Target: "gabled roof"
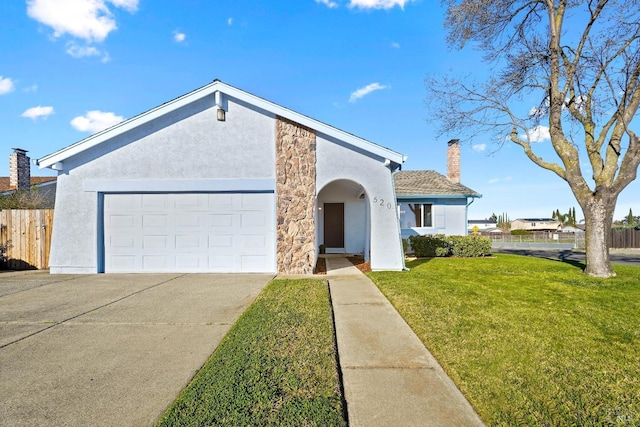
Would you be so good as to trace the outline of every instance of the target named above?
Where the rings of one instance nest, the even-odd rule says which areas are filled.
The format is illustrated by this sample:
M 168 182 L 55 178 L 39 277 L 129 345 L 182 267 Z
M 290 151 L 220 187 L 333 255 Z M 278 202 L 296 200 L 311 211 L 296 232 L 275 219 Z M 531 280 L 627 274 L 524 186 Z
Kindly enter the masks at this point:
M 111 127 L 88 137 L 69 146 L 41 158 L 36 161 L 40 168 L 63 169 L 62 162 L 67 159 L 116 136 L 174 111 L 207 96 L 216 95 L 216 104 L 221 108 L 221 98 L 225 96 L 232 97 L 271 113 L 282 117 L 312 129 L 318 132 L 343 141 L 360 149 L 388 160 L 400 166 L 406 160 L 406 156 L 306 116 L 278 105 L 259 97 L 226 84 L 216 79 L 211 83 Z
M 415 171 L 400 171 L 394 175 L 395 188 L 397 197 L 426 197 L 430 196 L 445 197 L 474 197 L 478 198 L 482 195 L 461 184 L 453 182 L 443 175 L 433 170 L 417 170 Z
M 57 177 L 53 176 L 43 176 L 39 177 L 30 177 L 30 186 L 37 186 L 57 180 Z M 1 193 L 16 190 L 10 186 L 10 177 L 0 177 L 0 193 Z

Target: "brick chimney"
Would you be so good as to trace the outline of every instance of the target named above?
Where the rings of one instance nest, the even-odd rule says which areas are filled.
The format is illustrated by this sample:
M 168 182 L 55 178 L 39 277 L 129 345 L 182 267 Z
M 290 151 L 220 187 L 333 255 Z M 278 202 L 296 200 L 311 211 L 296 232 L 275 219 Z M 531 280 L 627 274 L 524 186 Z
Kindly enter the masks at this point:
M 13 148 L 14 152 L 10 156 L 10 170 L 9 185 L 11 189 L 24 190 L 30 190 L 30 159 L 26 154 L 28 150 L 17 148 Z
M 447 159 L 447 178 L 452 182 L 456 183 L 460 183 L 460 152 L 459 139 L 453 139 L 448 142 Z

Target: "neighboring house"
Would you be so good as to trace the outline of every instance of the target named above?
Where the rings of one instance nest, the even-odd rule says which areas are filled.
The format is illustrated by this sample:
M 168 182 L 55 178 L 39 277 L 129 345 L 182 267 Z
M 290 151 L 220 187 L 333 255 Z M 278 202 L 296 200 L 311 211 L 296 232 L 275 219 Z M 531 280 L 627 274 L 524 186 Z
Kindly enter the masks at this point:
M 550 218 L 522 218 L 511 221 L 511 231 L 515 230 L 538 231 L 554 231 L 554 232 L 562 230 L 562 224 L 560 221 Z
M 53 208 L 55 202 L 56 184 L 57 177 L 53 176 L 44 176 L 32 177 L 30 173 L 30 158 L 26 155 L 27 150 L 17 148 L 13 148 L 13 152 L 9 157 L 9 170 L 10 176 L 6 177 L 0 177 L 0 195 L 7 195 L 19 191 L 37 190 L 41 199 L 43 207 L 48 207 Z
M 576 233 L 578 234 L 586 232 L 581 228 L 578 227 L 580 226 L 562 226 L 561 231 L 564 233 Z
M 58 170 L 58 185 L 50 263 L 51 273 L 146 272 L 260 272 L 298 274 L 312 274 L 321 244 L 330 252 L 362 253 L 371 263 L 372 270 L 401 270 L 404 266 L 391 174 L 406 160 L 405 156 L 216 80 L 211 83 L 42 158 L 37 162 L 41 168 Z
M 460 183 L 460 149 L 458 140 L 453 140 L 448 142 L 447 161 L 447 177 L 431 170 L 407 171 L 400 171 L 394 175 L 395 187 L 402 238 L 406 238 L 412 235 L 441 234 L 450 235 L 467 235 L 467 211 L 474 198 L 481 198 L 480 194 Z

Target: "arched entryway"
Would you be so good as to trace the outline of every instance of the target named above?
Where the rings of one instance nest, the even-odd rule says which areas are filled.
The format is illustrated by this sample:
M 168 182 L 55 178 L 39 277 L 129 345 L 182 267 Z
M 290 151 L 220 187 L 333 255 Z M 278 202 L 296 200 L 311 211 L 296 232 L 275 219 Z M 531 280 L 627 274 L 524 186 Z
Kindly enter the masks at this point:
M 341 179 L 329 183 L 318 192 L 317 200 L 316 242 L 320 245 L 324 245 L 326 253 L 337 253 L 360 254 L 369 260 L 370 236 L 370 216 L 368 198 L 363 186 L 351 180 Z

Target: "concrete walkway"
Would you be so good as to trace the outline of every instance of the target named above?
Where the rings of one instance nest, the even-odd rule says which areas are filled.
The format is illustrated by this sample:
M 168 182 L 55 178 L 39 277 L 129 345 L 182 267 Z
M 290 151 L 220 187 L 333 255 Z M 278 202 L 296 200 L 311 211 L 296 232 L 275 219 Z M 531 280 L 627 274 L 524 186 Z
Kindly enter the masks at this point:
M 337 343 L 350 426 L 482 426 L 483 424 L 469 403 L 403 319 L 372 282 L 345 258 L 327 257 L 327 277 L 329 281 L 336 326 Z

